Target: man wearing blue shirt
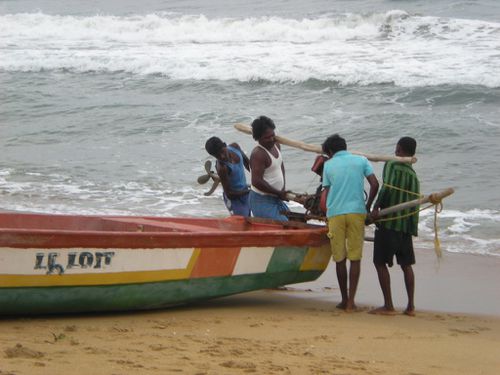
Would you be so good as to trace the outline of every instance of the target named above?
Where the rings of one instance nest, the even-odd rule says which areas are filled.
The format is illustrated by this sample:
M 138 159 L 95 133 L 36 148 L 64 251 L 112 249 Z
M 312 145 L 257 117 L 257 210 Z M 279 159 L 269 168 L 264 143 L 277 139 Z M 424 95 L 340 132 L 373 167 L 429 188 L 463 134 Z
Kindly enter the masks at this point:
M 327 213 L 332 256 L 336 264 L 336 273 L 343 300 L 336 306 L 348 312 L 354 311 L 356 307 L 354 301 L 360 273 L 360 265 L 364 240 L 364 232 L 365 220 L 379 187 L 378 181 L 368 160 L 364 157 L 352 154 L 347 151 L 346 141 L 336 133 L 326 139 L 322 146 L 323 152 L 331 158 L 324 164 L 323 179 L 323 187 L 329 190 L 327 196 Z M 370 188 L 366 204 L 364 198 L 364 181 L 365 177 L 369 184 Z M 349 279 L 349 289 L 348 285 L 347 258 L 350 262 Z
M 250 216 L 249 195 L 249 191 L 246 180 L 245 169 L 249 170 L 249 159 L 237 143 L 227 145 L 219 137 L 211 137 L 206 142 L 205 147 L 208 153 L 217 159 L 216 166 L 217 173 L 220 178 L 223 188 L 223 196 L 224 202 L 227 208 L 232 215 Z

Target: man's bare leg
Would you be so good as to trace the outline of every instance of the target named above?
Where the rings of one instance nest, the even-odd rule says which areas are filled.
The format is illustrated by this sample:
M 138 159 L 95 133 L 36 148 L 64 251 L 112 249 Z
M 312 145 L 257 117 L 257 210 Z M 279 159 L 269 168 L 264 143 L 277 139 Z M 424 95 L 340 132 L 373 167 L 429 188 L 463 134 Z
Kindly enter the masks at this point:
M 356 311 L 356 306 L 354 302 L 358 283 L 360 275 L 360 263 L 359 259 L 358 261 L 350 261 L 349 282 L 349 289 L 348 298 L 345 310 L 348 312 Z
M 393 305 L 391 289 L 390 278 L 390 274 L 388 269 L 385 264 L 374 265 L 375 266 L 382 291 L 384 299 L 384 305 L 368 312 L 372 314 L 387 315 L 395 315 L 396 313 Z
M 347 283 L 347 272 L 346 259 L 342 260 L 344 261 L 336 262 L 336 270 L 337 278 L 339 286 L 341 293 L 342 298 L 341 302 L 335 306 L 340 309 L 346 309 L 347 304 L 348 300 Z
M 401 266 L 402 270 L 404 274 L 404 279 L 407 293 L 408 297 L 408 304 L 404 314 L 411 316 L 415 316 L 414 295 L 415 283 L 415 279 L 413 270 L 411 264 L 406 266 Z

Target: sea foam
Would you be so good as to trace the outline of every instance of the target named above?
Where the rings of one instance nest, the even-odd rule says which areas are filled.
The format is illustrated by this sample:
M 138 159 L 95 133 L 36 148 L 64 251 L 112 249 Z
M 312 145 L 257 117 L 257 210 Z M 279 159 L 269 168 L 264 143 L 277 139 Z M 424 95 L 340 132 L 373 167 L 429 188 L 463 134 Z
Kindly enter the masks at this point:
M 440 238 L 443 248 L 447 251 L 461 253 L 469 253 L 474 254 L 500 256 L 500 237 L 497 230 L 500 219 L 500 212 L 495 210 L 481 209 L 474 209 L 465 211 L 451 210 L 447 209 L 438 214 L 436 225 L 438 232 L 438 238 Z M 432 211 L 423 211 L 420 216 L 419 231 L 419 236 L 421 240 L 431 243 L 433 241 L 435 233 L 435 226 L 434 215 Z
M 158 74 L 177 80 L 236 80 L 244 82 L 259 80 L 274 82 L 303 82 L 311 79 L 337 82 L 342 85 L 390 83 L 400 86 L 423 86 L 449 84 L 464 84 L 500 87 L 500 60 L 496 57 L 500 48 L 500 23 L 470 20 L 417 16 L 396 10 L 367 16 L 355 14 L 319 18 L 291 19 L 275 17 L 243 18 L 209 18 L 203 15 L 181 16 L 163 13 L 123 17 L 98 15 L 89 17 L 47 15 L 42 13 L 11 14 L 0 16 L 0 70 L 30 72 L 61 70 L 78 73 L 95 72 L 124 72 L 141 75 Z

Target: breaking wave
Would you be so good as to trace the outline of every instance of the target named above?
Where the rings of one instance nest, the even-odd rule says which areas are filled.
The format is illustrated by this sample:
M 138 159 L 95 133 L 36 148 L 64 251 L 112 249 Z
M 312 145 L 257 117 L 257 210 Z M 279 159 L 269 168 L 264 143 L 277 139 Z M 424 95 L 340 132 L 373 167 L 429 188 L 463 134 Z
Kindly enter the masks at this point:
M 333 81 L 343 85 L 391 84 L 408 87 L 450 84 L 481 85 L 500 88 L 500 23 L 472 20 L 417 16 L 398 10 L 370 15 L 349 14 L 311 19 L 291 19 L 275 17 L 243 18 L 209 18 L 202 15 L 184 16 L 162 13 L 124 17 L 95 15 L 91 17 L 62 16 L 33 13 L 0 15 L 0 71 L 38 72 L 49 71 L 67 71 L 77 73 L 101 72 L 106 73 L 124 72 L 136 75 L 158 74 L 174 80 L 234 80 L 245 82 L 260 80 L 275 82 L 303 82 L 308 80 Z

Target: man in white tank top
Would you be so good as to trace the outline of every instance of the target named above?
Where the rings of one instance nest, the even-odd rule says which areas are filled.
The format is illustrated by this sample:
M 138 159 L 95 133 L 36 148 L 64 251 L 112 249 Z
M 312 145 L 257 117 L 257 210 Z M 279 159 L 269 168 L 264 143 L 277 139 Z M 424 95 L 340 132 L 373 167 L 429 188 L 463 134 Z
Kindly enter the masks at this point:
M 254 148 L 250 157 L 251 181 L 250 205 L 253 216 L 285 221 L 289 220 L 283 213 L 290 210 L 284 202 L 286 200 L 285 179 L 285 170 L 279 145 L 275 139 L 275 124 L 271 119 L 265 116 L 261 116 L 252 122 L 252 136 L 259 144 Z

